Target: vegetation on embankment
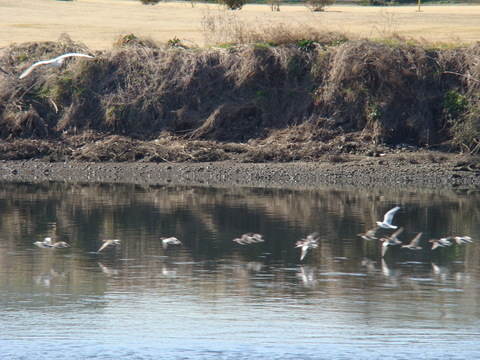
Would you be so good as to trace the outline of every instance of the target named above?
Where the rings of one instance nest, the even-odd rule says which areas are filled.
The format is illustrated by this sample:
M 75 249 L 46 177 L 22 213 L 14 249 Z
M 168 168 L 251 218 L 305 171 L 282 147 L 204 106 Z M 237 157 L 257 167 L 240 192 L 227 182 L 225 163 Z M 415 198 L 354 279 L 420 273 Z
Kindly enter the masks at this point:
M 400 144 L 476 154 L 480 146 L 480 45 L 445 48 L 409 43 L 397 38 L 386 41 L 348 40 L 334 34 L 324 34 L 315 38 L 276 43 L 235 44 L 203 49 L 186 49 L 175 39 L 163 46 L 131 36 L 124 37 L 113 50 L 95 53 L 95 59 L 70 59 L 60 70 L 42 66 L 20 81 L 17 76 L 35 61 L 54 57 L 67 52 L 90 53 L 85 47 L 66 38 L 57 42 L 14 44 L 0 51 L 0 159 L 36 158 L 96 160 L 203 161 L 234 159 L 241 161 L 282 161 L 315 159 L 327 154 L 356 153 L 374 154 L 378 149 Z

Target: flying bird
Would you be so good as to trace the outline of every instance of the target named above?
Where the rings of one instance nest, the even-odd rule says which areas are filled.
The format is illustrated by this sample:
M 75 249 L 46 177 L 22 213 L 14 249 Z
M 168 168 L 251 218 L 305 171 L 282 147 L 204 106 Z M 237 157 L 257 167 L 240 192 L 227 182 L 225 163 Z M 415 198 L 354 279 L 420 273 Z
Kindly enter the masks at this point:
M 403 245 L 402 244 L 401 248 L 407 248 L 413 250 L 420 250 L 423 248 L 419 246 L 418 245 L 419 241 L 423 233 L 421 232 L 415 236 L 409 244 Z
M 182 245 L 181 241 L 179 240 L 175 237 L 171 237 L 165 238 L 167 237 L 161 237 L 162 243 L 163 248 L 165 249 L 170 245 Z
M 389 229 L 397 229 L 397 226 L 393 225 L 392 224 L 393 217 L 400 208 L 401 207 L 397 206 L 393 208 L 386 213 L 385 213 L 383 221 L 377 221 L 377 225 L 382 228 Z
M 405 229 L 402 228 L 404 227 L 400 228 L 388 238 L 381 238 L 380 241 L 383 241 L 382 248 L 382 258 L 384 257 L 387 251 L 389 246 L 399 245 L 403 243 L 396 237 Z
M 307 235 L 306 239 L 303 239 L 296 242 L 296 248 L 301 248 L 301 254 L 300 261 L 304 259 L 309 249 L 313 249 L 318 247 L 317 241 L 319 240 L 319 235 L 321 235 L 317 232 L 315 232 L 308 235 Z
M 102 246 L 101 246 L 97 252 L 98 253 L 102 250 L 109 246 L 116 246 L 120 244 L 121 240 L 115 239 L 109 239 L 107 240 L 101 240 L 104 242 Z
M 366 233 L 362 234 L 357 234 L 358 237 L 359 235 L 362 239 L 370 241 L 373 240 L 377 240 L 376 234 L 380 228 L 381 227 L 377 226 L 372 229 L 368 230 Z
M 59 241 L 61 242 L 56 242 L 51 246 L 56 249 L 57 248 L 66 248 L 71 246 L 67 243 L 63 241 Z
M 264 242 L 263 235 L 255 233 L 244 233 L 240 238 L 236 238 L 232 241 L 236 242 L 241 245 L 246 245 L 255 243 Z
M 456 236 L 452 238 L 459 244 L 459 245 L 468 243 L 472 243 L 473 241 L 471 237 L 467 236 Z
M 56 242 L 52 244 L 52 240 L 51 237 L 47 237 L 42 241 L 38 241 L 33 244 L 39 247 L 47 249 L 52 249 L 54 250 L 58 248 L 65 248 L 70 247 L 70 245 L 64 241 Z
M 439 247 L 442 247 L 451 246 L 452 244 L 450 240 L 452 238 L 441 238 L 439 239 L 432 239 L 428 241 L 432 243 L 432 247 L 431 250 L 433 250 Z
M 71 57 L 77 57 L 94 58 L 94 57 L 86 54 L 76 53 L 66 53 L 68 54 L 61 55 L 55 58 L 48 60 L 39 61 L 33 64 L 22 73 L 19 77 L 19 79 L 22 79 L 27 76 L 37 67 L 41 65 L 49 65 L 53 67 L 61 67 L 65 59 Z
M 53 246 L 52 242 L 51 237 L 47 237 L 42 241 L 37 241 L 33 244 L 41 248 L 52 248 Z

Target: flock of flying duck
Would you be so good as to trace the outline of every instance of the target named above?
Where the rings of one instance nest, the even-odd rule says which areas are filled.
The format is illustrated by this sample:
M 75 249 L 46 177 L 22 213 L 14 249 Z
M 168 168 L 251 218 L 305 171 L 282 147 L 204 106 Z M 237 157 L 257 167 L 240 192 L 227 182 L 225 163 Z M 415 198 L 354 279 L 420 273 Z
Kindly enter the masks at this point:
M 366 241 L 378 240 L 382 242 L 382 259 L 390 247 L 399 245 L 402 249 L 417 250 L 421 250 L 424 248 L 418 245 L 423 233 L 419 232 L 407 245 L 397 238 L 403 232 L 404 228 L 392 224 L 394 216 L 401 207 L 397 206 L 386 212 L 382 221 L 377 221 L 375 227 L 362 234 L 356 234 Z M 307 235 L 305 239 L 302 239 L 296 242 L 295 248 L 301 248 L 300 261 L 305 258 L 309 250 L 317 248 L 320 237 L 320 232 L 314 232 Z M 468 236 L 453 236 L 437 239 L 430 239 L 429 242 L 432 243 L 431 250 L 434 250 L 439 247 L 443 247 L 452 246 L 452 239 L 460 245 L 473 242 L 472 238 Z M 232 239 L 235 242 L 244 246 L 257 243 L 261 243 L 265 241 L 262 234 L 254 233 L 244 233 L 241 237 Z M 34 243 L 37 247 L 54 249 L 70 247 L 69 244 L 63 241 L 52 243 L 51 237 L 46 237 L 43 242 L 39 241 Z M 175 237 L 161 237 L 162 245 L 164 249 L 172 245 L 182 245 L 182 242 Z M 96 253 L 100 252 L 109 246 L 116 246 L 120 244 L 122 240 L 116 239 L 103 240 L 103 243 Z M 379 237 L 377 234 L 381 229 L 392 230 L 397 230 L 389 236 Z
M 52 243 L 51 237 L 47 237 L 42 241 L 37 241 L 33 244 L 41 248 L 54 250 L 58 248 L 66 248 L 71 246 L 63 241 Z M 162 245 L 164 249 L 171 245 L 182 245 L 181 241 L 174 237 L 161 237 Z M 105 239 L 107 240 L 102 240 L 103 242 L 102 246 L 98 249 L 96 253 L 101 253 L 99 252 L 103 250 L 109 246 L 116 246 L 120 244 L 122 240 L 116 239 Z
M 307 235 L 306 239 L 302 239 L 296 242 L 296 248 L 301 248 L 301 253 L 300 260 L 303 260 L 307 253 L 309 249 L 317 248 L 318 244 L 317 242 L 320 238 L 320 234 L 317 232 Z M 241 245 L 247 245 L 261 242 L 265 242 L 262 235 L 255 233 L 247 233 L 238 238 L 232 240 L 236 242 Z
M 402 233 L 404 229 L 403 227 L 398 228 L 397 226 L 392 224 L 394 215 L 401 208 L 397 206 L 385 213 L 383 221 L 377 221 L 377 226 L 369 230 L 364 234 L 358 234 L 362 239 L 370 241 L 373 240 L 378 240 L 382 241 L 382 258 L 384 257 L 389 247 L 399 245 L 404 249 L 417 250 L 421 250 L 424 248 L 418 245 L 423 233 L 419 232 L 407 245 L 397 238 Z M 459 245 L 473 242 L 472 238 L 468 236 L 453 236 L 437 239 L 430 239 L 429 242 L 432 243 L 431 250 L 434 250 L 439 247 L 446 247 L 452 245 L 452 240 L 455 240 Z M 382 237 L 378 238 L 377 234 L 381 229 L 392 229 L 396 230 L 393 234 L 387 237 Z
M 382 242 L 382 259 L 390 246 L 400 245 L 402 249 L 419 250 L 424 248 L 418 245 L 423 234 L 422 232 L 418 233 L 407 245 L 397 238 L 403 232 L 404 228 L 392 224 L 394 216 L 401 207 L 397 206 L 386 212 L 382 221 L 377 221 L 375 227 L 362 234 L 357 235 L 367 241 L 378 240 Z M 304 259 L 307 254 L 308 250 L 317 248 L 321 233 L 315 232 L 310 234 L 304 239 L 297 241 L 295 245 L 296 248 L 301 248 L 300 261 Z M 437 239 L 432 239 L 428 241 L 432 243 L 431 250 L 434 250 L 439 247 L 445 247 L 453 245 L 452 240 L 456 241 L 459 245 L 473 242 L 472 238 L 468 236 L 453 236 Z M 263 236 L 259 234 L 251 233 L 243 234 L 241 238 L 235 238 L 234 241 L 241 245 L 247 245 L 264 241 Z M 379 229 L 396 230 L 391 236 L 378 237 Z
M 317 242 L 320 238 L 320 234 L 317 232 L 307 235 L 306 239 L 298 240 L 295 247 L 301 248 L 301 255 L 300 260 L 304 259 L 309 249 L 317 248 L 318 246 Z M 264 242 L 263 236 L 256 233 L 247 233 L 238 238 L 233 239 L 233 241 L 241 245 L 246 245 Z M 33 244 L 41 248 L 48 249 L 66 248 L 71 246 L 69 244 L 63 241 L 52 243 L 51 237 L 47 237 L 42 241 L 37 241 Z M 161 237 L 163 249 L 167 249 L 170 245 L 182 245 L 181 241 L 175 237 Z M 96 253 L 99 253 L 109 246 L 118 246 L 122 241 L 118 239 L 105 239 L 103 243 Z

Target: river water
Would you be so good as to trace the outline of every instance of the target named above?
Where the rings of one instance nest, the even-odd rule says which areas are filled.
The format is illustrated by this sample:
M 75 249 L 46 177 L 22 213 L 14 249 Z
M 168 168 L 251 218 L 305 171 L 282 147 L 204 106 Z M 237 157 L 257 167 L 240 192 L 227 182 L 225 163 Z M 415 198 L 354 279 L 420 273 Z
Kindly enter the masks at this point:
M 0 183 L 0 359 L 402 359 L 472 359 L 480 357 L 480 234 L 479 217 L 480 193 L 475 190 L 431 190 L 338 188 L 296 189 L 229 188 L 47 183 L 31 184 Z M 406 244 L 419 232 L 423 232 L 418 252 L 391 246 L 382 260 L 380 240 L 366 241 L 356 235 L 371 228 L 387 210 L 397 205 L 402 206 L 392 222 L 405 230 L 398 237 Z M 475 242 L 431 250 L 428 240 L 453 235 L 470 235 Z M 302 261 L 295 242 L 316 230 L 321 236 L 318 248 L 310 250 Z M 242 246 L 231 240 L 247 231 L 264 234 L 265 242 Z M 38 248 L 33 243 L 48 237 L 71 244 L 70 248 L 52 250 Z M 183 244 L 163 248 L 160 237 L 176 236 Z M 110 246 L 97 253 L 103 239 L 121 239 L 119 246 Z

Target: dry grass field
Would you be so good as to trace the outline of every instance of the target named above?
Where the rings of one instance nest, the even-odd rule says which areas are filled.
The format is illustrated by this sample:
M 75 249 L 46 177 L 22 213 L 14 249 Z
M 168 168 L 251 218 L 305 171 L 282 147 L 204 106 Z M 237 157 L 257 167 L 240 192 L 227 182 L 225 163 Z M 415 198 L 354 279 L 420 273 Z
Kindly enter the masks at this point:
M 165 42 L 176 37 L 182 40 L 185 44 L 202 46 L 225 41 L 242 33 L 251 31 L 260 32 L 280 27 L 286 27 L 294 29 L 312 29 L 317 32 L 322 31 L 335 31 L 342 32 L 350 38 L 362 37 L 372 39 L 384 38 L 396 34 L 406 38 L 422 39 L 432 42 L 463 42 L 472 43 L 480 40 L 480 6 L 446 5 L 441 6 L 423 5 L 419 13 L 417 6 L 379 7 L 371 7 L 347 5 L 336 5 L 329 8 L 325 12 L 315 13 L 300 5 L 283 5 L 280 12 L 271 12 L 269 5 L 247 5 L 240 11 L 227 11 L 217 5 L 185 2 L 173 2 L 163 3 L 153 6 L 145 6 L 134 0 L 77 0 L 72 2 L 48 0 L 1 0 L 0 5 L 0 48 L 15 43 L 57 40 L 62 33 L 66 33 L 75 41 L 81 41 L 92 50 L 109 49 L 119 36 L 132 33 L 139 37 L 147 37 L 159 42 Z

